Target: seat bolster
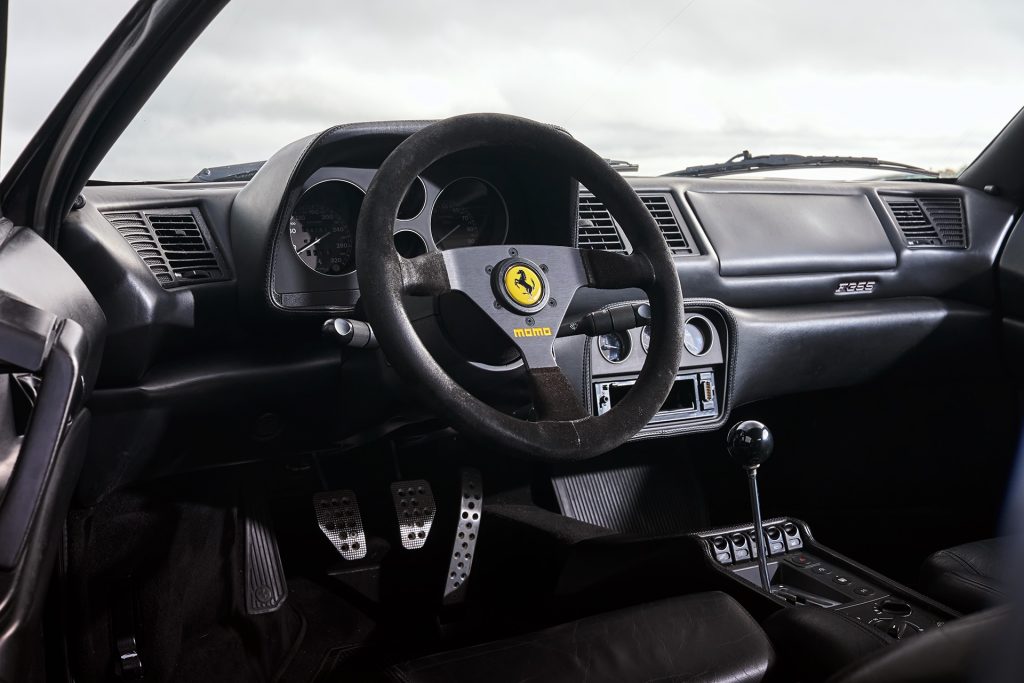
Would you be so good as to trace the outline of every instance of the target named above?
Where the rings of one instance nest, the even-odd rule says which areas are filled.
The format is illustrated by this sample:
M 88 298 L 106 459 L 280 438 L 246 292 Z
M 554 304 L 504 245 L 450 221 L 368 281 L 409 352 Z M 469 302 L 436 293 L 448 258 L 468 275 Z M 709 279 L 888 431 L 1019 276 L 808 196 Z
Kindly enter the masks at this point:
M 764 623 L 764 627 L 772 643 L 778 658 L 779 667 L 789 680 L 821 681 L 852 663 L 860 660 L 870 654 L 891 646 L 895 641 L 876 628 L 837 611 L 808 606 L 783 609 L 770 616 Z
M 949 622 L 943 627 L 929 630 L 851 665 L 828 680 L 828 683 L 958 683 L 971 680 L 991 663 L 989 647 L 998 642 L 1000 630 L 1009 620 L 1009 607 L 998 607 Z M 982 677 L 977 680 L 1007 680 Z
M 414 683 L 477 681 L 500 683 L 504 681 L 562 681 L 585 680 L 590 683 L 675 680 L 737 683 L 762 680 L 774 662 L 774 654 L 767 637 L 750 615 L 734 599 L 718 591 L 673 598 L 598 615 L 530 634 L 427 657 L 392 667 L 387 673 L 392 680 Z
M 970 613 L 995 605 L 1004 600 L 999 579 L 1000 556 L 999 549 L 1003 539 L 988 539 L 939 551 L 930 556 L 923 564 L 921 572 L 921 586 L 924 593 L 961 612 Z

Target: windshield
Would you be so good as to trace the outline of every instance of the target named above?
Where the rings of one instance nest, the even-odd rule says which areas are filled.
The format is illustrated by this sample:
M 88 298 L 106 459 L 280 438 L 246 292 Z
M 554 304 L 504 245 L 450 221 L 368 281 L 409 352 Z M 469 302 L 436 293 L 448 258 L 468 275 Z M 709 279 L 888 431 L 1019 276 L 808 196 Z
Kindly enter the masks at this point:
M 604 156 L 637 164 L 642 175 L 663 174 L 694 165 L 721 162 L 739 153 L 865 156 L 910 164 L 948 176 L 956 175 L 1021 107 L 1024 2 L 862 2 L 699 0 L 629 3 L 620 0 L 485 2 L 478 0 L 382 3 L 234 0 L 189 50 L 93 176 L 105 180 L 188 180 L 204 168 L 263 160 L 290 141 L 339 123 L 396 119 L 434 119 L 477 110 L 512 113 L 560 125 Z M 840 170 L 818 169 L 815 174 L 842 178 Z M 59 30 L 74 33 L 78 27 L 57 22 Z

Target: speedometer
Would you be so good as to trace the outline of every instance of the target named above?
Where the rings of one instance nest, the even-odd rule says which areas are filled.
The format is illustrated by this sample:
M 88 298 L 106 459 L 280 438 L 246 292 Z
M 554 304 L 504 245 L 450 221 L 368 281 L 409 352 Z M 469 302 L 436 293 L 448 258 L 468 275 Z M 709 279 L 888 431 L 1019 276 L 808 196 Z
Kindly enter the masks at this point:
M 364 194 L 362 190 L 349 182 L 341 180 L 327 180 L 316 184 L 306 190 L 300 198 L 289 220 L 288 229 L 291 243 L 297 257 L 309 268 L 324 275 L 337 276 L 352 272 L 355 266 L 354 255 L 355 229 Z
M 508 224 L 508 214 L 504 200 L 499 192 L 490 184 L 477 178 L 461 178 L 445 187 L 435 201 L 431 217 L 431 234 L 438 249 L 442 250 L 463 247 L 500 244 L 505 240 Z

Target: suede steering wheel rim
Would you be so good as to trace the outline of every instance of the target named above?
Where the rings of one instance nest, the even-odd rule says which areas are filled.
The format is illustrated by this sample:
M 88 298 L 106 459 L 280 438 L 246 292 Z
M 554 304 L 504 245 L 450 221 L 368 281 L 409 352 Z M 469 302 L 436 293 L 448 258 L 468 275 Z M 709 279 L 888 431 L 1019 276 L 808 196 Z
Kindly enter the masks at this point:
M 556 128 L 519 117 L 497 114 L 469 114 L 438 121 L 407 138 L 383 162 L 366 192 L 357 225 L 356 255 L 363 306 L 385 355 L 404 379 L 421 387 L 435 409 L 460 432 L 481 443 L 526 456 L 556 461 L 578 460 L 599 455 L 623 444 L 649 423 L 667 398 L 676 376 L 683 343 L 684 310 L 682 292 L 671 254 L 651 214 L 624 178 L 588 147 Z M 503 245 L 457 248 L 406 259 L 396 252 L 392 234 L 401 200 L 418 175 L 440 159 L 457 152 L 483 147 L 514 148 L 541 156 L 562 167 L 601 200 L 618 221 L 634 249 L 630 255 L 543 245 Z M 652 311 L 651 338 L 647 359 L 631 391 L 609 411 L 598 417 L 586 412 L 576 390 L 554 362 L 553 343 L 569 302 L 580 287 L 607 289 L 640 288 L 648 295 Z M 403 294 L 436 295 L 451 291 L 461 291 L 502 328 L 520 351 L 530 378 L 538 421 L 526 421 L 492 408 L 458 385 L 431 356 L 412 325 L 402 301 Z

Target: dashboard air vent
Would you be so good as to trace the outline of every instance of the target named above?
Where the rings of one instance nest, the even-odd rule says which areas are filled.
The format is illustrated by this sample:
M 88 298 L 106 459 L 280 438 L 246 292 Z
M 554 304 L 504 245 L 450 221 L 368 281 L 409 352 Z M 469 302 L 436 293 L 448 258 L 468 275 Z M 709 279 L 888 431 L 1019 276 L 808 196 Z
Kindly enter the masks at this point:
M 606 250 L 625 254 L 626 249 L 618 228 L 605 206 L 593 196 L 581 195 L 579 199 L 578 226 L 578 234 L 577 243 L 579 248 Z
M 673 255 L 692 255 L 694 251 L 690 240 L 684 231 L 669 202 L 668 195 L 641 195 L 642 200 L 656 221 Z
M 927 248 L 932 247 L 967 248 L 967 227 L 962 198 L 954 196 L 942 196 L 932 195 L 915 197 L 884 197 L 907 243 L 909 248 Z
M 624 253 L 628 251 L 626 244 L 619 227 L 605 206 L 592 195 L 580 194 L 579 201 L 578 236 L 577 244 L 581 248 L 600 249 Z M 687 229 L 680 219 L 669 194 L 662 193 L 641 194 L 641 199 L 654 218 L 665 239 L 673 255 L 693 255 L 698 253 Z
M 103 214 L 132 247 L 149 268 L 160 284 L 165 288 L 225 279 L 225 272 L 205 225 L 195 209 L 169 209 L 156 211 L 107 212 Z

